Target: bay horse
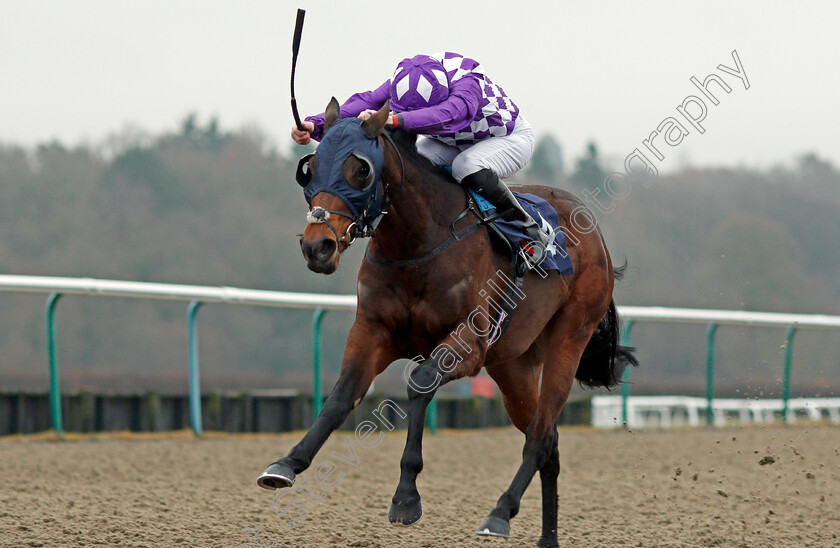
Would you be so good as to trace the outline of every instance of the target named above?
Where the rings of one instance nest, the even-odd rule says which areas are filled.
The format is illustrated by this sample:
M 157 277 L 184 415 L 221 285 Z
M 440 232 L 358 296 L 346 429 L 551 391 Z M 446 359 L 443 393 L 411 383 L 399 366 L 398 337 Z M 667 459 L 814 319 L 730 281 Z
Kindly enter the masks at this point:
M 427 407 L 439 386 L 459 378 L 477 375 L 484 367 L 500 388 L 511 422 L 525 434 L 522 462 L 511 483 L 476 534 L 509 537 L 509 521 L 517 514 L 524 491 L 539 470 L 542 490 L 542 531 L 539 546 L 557 546 L 559 451 L 556 423 L 576 377 L 584 386 L 615 386 L 628 363 L 637 364 L 631 350 L 618 345 L 618 320 L 612 298 L 616 271 L 597 225 L 582 227 L 573 218 L 585 206 L 570 193 L 541 185 L 515 188 L 543 197 L 557 210 L 566 239 L 576 243 L 568 249 L 575 272 L 570 276 L 526 274 L 522 290 L 525 297 L 517 305 L 506 332 L 488 352 L 487 330 L 461 328 L 476 325 L 474 312 L 489 305 L 483 284 L 511 268 L 511 254 L 500 253 L 487 230 L 477 230 L 453 242 L 452 223 L 467 206 L 466 192 L 447 175 L 417 153 L 413 135 L 384 128 L 389 112 L 388 104 L 365 121 L 340 118 L 339 106 L 334 97 L 325 111 L 325 134 L 317 153 L 303 158 L 297 174 L 311 207 L 300 244 L 310 270 L 328 274 L 336 271 L 342 253 L 357 235 L 375 231 L 358 274 L 358 308 L 349 333 L 338 380 L 310 430 L 287 455 L 271 464 L 257 481 L 265 489 L 290 487 L 330 436 L 364 398 L 374 378 L 396 360 L 418 356 L 408 378 L 408 437 L 400 464 L 401 474 L 388 516 L 392 524 L 411 525 L 423 516 L 416 480 L 423 467 L 422 440 Z M 360 213 L 347 196 L 374 192 L 363 205 L 378 204 Z M 358 152 L 360 147 L 379 153 L 378 160 L 366 152 Z M 312 191 L 316 179 L 323 185 Z

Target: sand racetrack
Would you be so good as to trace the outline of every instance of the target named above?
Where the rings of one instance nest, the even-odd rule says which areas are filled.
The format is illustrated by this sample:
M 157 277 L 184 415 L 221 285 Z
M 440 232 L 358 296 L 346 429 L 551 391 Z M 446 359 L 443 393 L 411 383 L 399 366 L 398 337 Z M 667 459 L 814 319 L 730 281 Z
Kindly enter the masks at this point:
M 299 439 L 300 434 L 268 436 L 210 436 L 198 441 L 183 433 L 165 436 L 114 435 L 59 442 L 32 438 L 0 439 L 0 546 L 252 546 L 485 547 L 535 546 L 540 532 L 539 480 L 530 484 L 509 540 L 477 537 L 473 532 L 515 474 L 524 437 L 514 429 L 443 433 L 425 438 L 425 469 L 418 482 L 426 515 L 411 528 L 394 528 L 385 518 L 397 481 L 405 432 L 389 433 L 376 448 L 356 447 L 357 467 L 329 455 L 334 450 L 346 453 L 347 433 L 334 434 L 314 463 L 333 461 L 337 468 L 328 480 L 342 480 L 317 503 L 294 491 L 277 501 L 278 514 L 272 507 L 273 494 L 256 487 L 255 476 Z M 840 546 L 840 427 L 806 425 L 634 432 L 560 429 L 560 546 Z M 321 497 L 313 467 L 298 478 L 298 488 L 307 483 L 312 498 Z M 260 529 L 256 541 L 245 529 Z

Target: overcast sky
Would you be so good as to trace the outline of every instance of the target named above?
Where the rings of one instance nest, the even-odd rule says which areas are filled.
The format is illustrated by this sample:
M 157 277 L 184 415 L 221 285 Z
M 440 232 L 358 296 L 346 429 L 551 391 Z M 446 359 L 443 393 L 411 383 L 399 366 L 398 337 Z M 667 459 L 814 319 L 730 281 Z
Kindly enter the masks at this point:
M 342 101 L 356 91 L 374 87 L 389 77 L 399 59 L 417 54 L 451 49 L 479 60 L 490 77 L 507 91 L 540 135 L 550 132 L 562 143 L 567 161 L 581 153 L 588 139 L 595 139 L 607 155 L 618 161 L 639 146 L 669 116 L 679 119 L 690 132 L 678 146 L 660 146 L 665 159 L 657 163 L 664 172 L 684 166 L 723 165 L 761 167 L 790 162 L 804 151 L 814 151 L 840 165 L 840 73 L 835 66 L 840 47 L 840 2 L 607 2 L 415 1 L 411 2 L 219 1 L 0 1 L 0 142 L 30 145 L 56 138 L 70 144 L 99 141 L 129 124 L 154 132 L 173 128 L 192 110 L 203 121 L 215 114 L 226 129 L 256 123 L 286 151 L 292 119 L 289 107 L 290 48 L 296 7 L 308 10 L 295 87 L 303 114 L 321 112 L 332 94 Z M 716 72 L 733 89 L 729 95 L 712 86 L 721 104 L 708 106 L 703 135 L 681 118 L 676 109 L 689 95 L 701 95 L 689 80 L 693 75 L 702 80 Z M 732 51 L 736 49 L 751 87 L 716 68 L 721 64 L 735 68 Z

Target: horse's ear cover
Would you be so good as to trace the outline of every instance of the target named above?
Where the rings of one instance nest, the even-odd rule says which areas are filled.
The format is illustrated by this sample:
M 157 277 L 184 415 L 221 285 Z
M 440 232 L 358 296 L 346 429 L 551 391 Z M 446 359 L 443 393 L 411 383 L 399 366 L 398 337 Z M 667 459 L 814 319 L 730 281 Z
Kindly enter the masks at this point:
M 327 106 L 325 110 L 324 133 L 336 122 L 340 119 L 340 106 L 336 98 L 333 96 Z
M 362 129 L 364 133 L 368 138 L 373 139 L 378 138 L 381 134 L 390 114 L 390 101 L 386 101 L 384 105 L 375 113 L 362 123 Z

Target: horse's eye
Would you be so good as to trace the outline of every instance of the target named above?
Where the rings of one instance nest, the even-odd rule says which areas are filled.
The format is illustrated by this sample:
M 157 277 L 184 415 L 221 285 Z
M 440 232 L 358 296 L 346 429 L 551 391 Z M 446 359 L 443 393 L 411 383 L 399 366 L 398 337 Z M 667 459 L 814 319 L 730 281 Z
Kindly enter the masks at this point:
M 360 177 L 364 179 L 365 177 L 366 179 L 369 174 L 370 170 L 369 166 L 365 163 L 364 163 L 358 168 L 357 175 Z

